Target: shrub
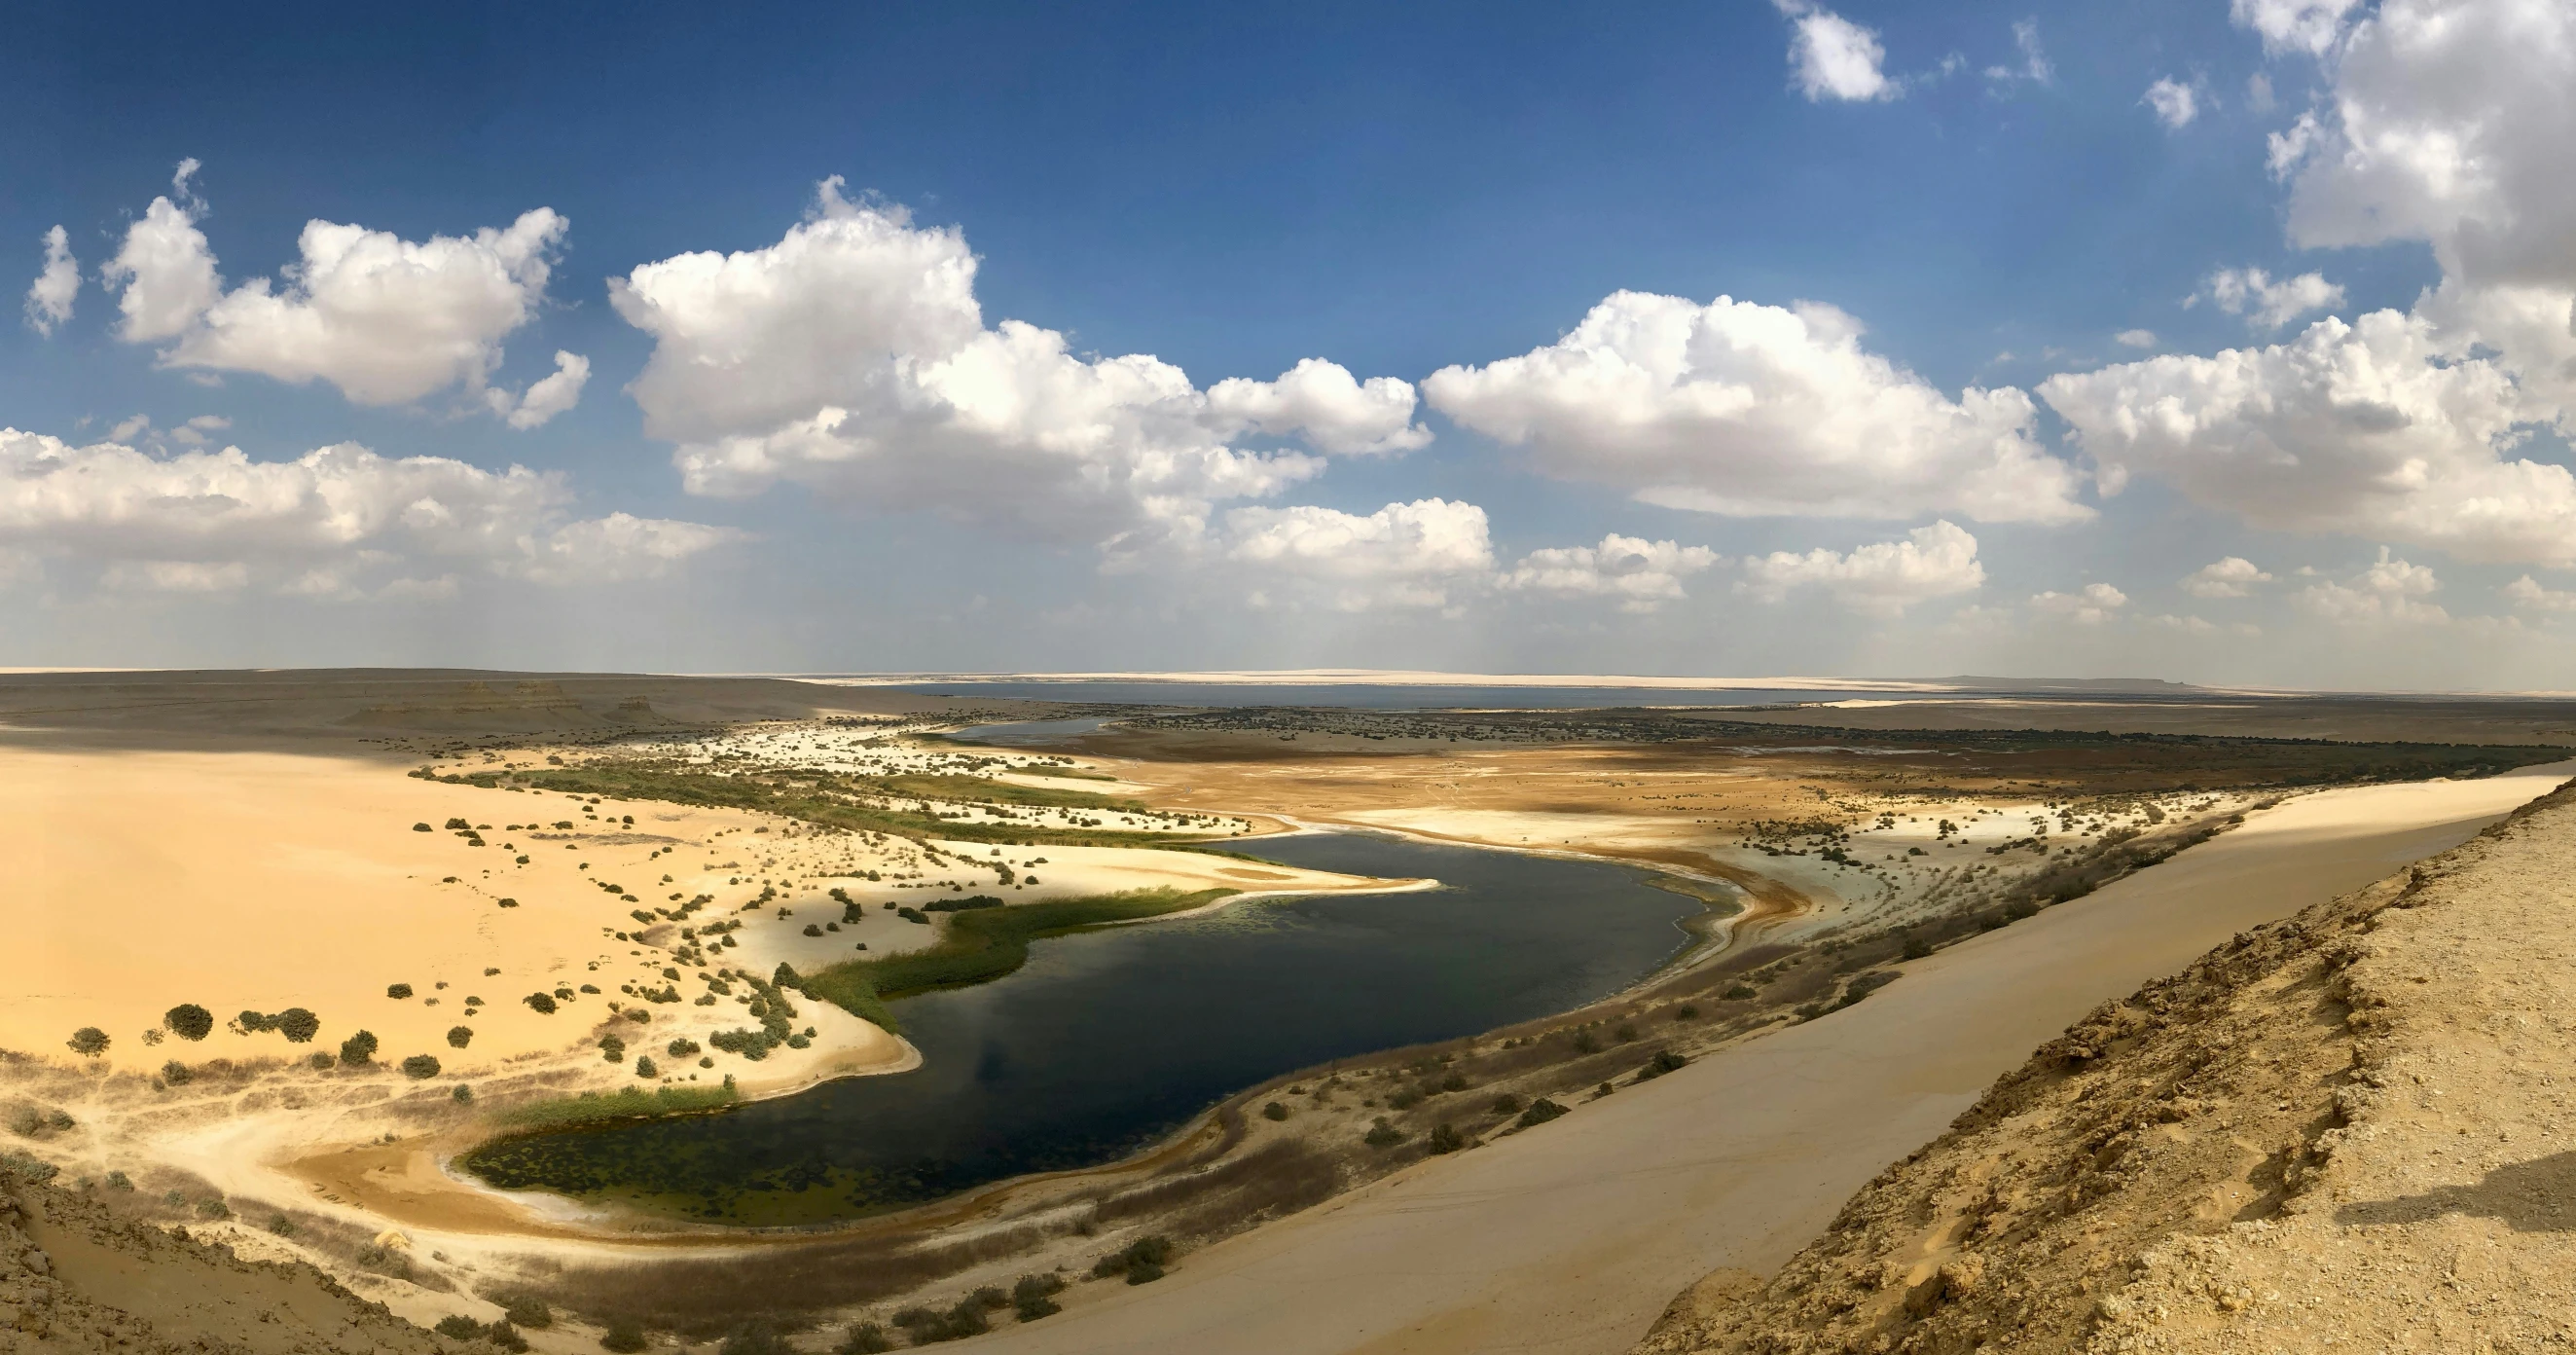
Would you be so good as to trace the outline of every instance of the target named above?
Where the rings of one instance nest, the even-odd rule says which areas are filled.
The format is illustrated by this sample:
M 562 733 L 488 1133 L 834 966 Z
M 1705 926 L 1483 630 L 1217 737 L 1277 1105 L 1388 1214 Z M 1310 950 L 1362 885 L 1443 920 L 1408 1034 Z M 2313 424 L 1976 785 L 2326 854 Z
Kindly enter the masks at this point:
M 413 987 L 407 983 L 395 983 L 388 986 L 386 994 L 389 999 L 402 1000 L 410 998 L 413 994 Z
M 685 1058 L 699 1054 L 702 1048 L 694 1041 L 684 1037 L 672 1039 L 666 1046 L 666 1054 L 675 1058 Z
M 624 1355 L 647 1350 L 649 1343 L 641 1324 L 629 1317 L 609 1321 L 600 1341 L 602 1349 Z
M 506 1318 L 488 1325 L 483 1332 L 484 1339 L 515 1355 L 521 1355 L 529 1349 L 528 1343 Z
M 835 1355 L 880 1355 L 895 1348 L 881 1326 L 872 1322 L 860 1322 L 849 1327 L 841 1344 L 835 1348 Z
M 536 992 L 527 996 L 524 1000 L 530 1007 L 541 1014 L 553 1014 L 558 1008 L 553 996 L 543 992 Z
M 1634 1042 L 1638 1037 L 1638 1032 L 1632 1024 L 1623 1022 L 1614 1028 L 1613 1035 L 1616 1040 L 1621 1043 Z
M 509 1303 L 505 1310 L 505 1320 L 519 1327 L 543 1330 L 552 1326 L 554 1317 L 549 1306 L 541 1299 L 533 1297 L 522 1297 Z
M 1489 1106 L 1493 1113 L 1508 1115 L 1515 1114 L 1523 1110 L 1523 1104 L 1518 1096 L 1508 1093 L 1497 1095 Z
M 1660 1051 L 1645 1065 L 1640 1068 L 1633 1081 L 1643 1082 L 1677 1070 L 1686 1065 L 1688 1061 L 1685 1057 L 1669 1050 Z
M 1387 1117 L 1381 1116 L 1375 1119 L 1373 1126 L 1362 1140 L 1371 1147 L 1389 1147 L 1402 1142 L 1405 1136 L 1391 1124 Z
M 469 1046 L 474 1034 L 472 1028 L 461 1024 L 450 1028 L 446 1034 L 447 1042 L 454 1048 L 463 1049 Z
M 106 1051 L 111 1043 L 110 1037 L 97 1027 L 83 1027 L 73 1033 L 66 1045 L 75 1052 L 85 1057 L 96 1057 Z
M 1283 1121 L 1288 1118 L 1288 1109 L 1282 1102 L 1273 1101 L 1264 1105 L 1261 1112 L 1265 1118 L 1274 1121 Z
M 786 1343 L 773 1325 L 764 1319 L 753 1318 L 734 1328 L 724 1339 L 719 1347 L 720 1355 L 794 1355 L 793 1348 Z
M 1599 1051 L 1603 1047 L 1595 1034 L 1588 1029 L 1577 1032 L 1572 1045 L 1578 1054 L 1588 1055 Z
M 311 1055 L 308 1061 L 310 1067 L 317 1071 L 326 1071 L 334 1066 L 333 1056 L 328 1053 L 318 1051 Z
M 371 1032 L 361 1029 L 343 1041 L 340 1047 L 339 1060 L 342 1064 L 356 1066 L 369 1064 L 378 1047 L 378 1040 Z
M 1103 1257 L 1095 1263 L 1092 1273 L 1096 1278 L 1125 1273 L 1131 1284 L 1162 1278 L 1164 1265 L 1172 1259 L 1174 1248 L 1169 1238 L 1161 1235 L 1152 1235 L 1135 1241 L 1119 1251 Z M 1151 1271 L 1144 1279 L 1135 1278 L 1140 1270 Z
M 407 1076 L 417 1080 L 423 1080 L 437 1076 L 441 1068 L 439 1060 L 429 1054 L 418 1054 L 404 1058 L 400 1065 L 401 1071 Z
M 1672 1012 L 1675 1020 L 1689 1020 L 1696 1019 L 1700 1014 L 1699 1008 L 1695 1004 L 1683 1003 Z
M 614 1063 L 623 1063 L 625 1054 L 625 1045 L 622 1039 L 613 1034 L 604 1037 L 598 1042 L 605 1062 Z
M 185 1085 L 193 1079 L 193 1072 L 183 1063 L 175 1059 L 165 1062 L 161 1072 L 162 1080 L 170 1086 Z
M 296 1225 L 283 1214 L 275 1214 L 265 1226 L 266 1230 L 279 1237 L 293 1237 L 297 1230 Z
M 635 1073 L 638 1077 L 650 1079 L 658 1076 L 658 1067 L 653 1059 L 649 1056 L 639 1055 L 635 1063 Z
M 809 923 L 802 929 L 802 934 L 808 937 L 818 937 L 824 934 L 820 925 Z
M 452 1099 L 460 1103 L 470 1103 L 473 1099 L 473 1094 L 469 1085 L 459 1084 L 454 1087 L 452 1094 Z
M 980 1307 L 990 1310 L 996 1310 L 1011 1306 L 1013 1301 L 1005 1291 L 995 1286 L 983 1286 L 974 1291 L 970 1300 Z
M 1912 937 L 1907 940 L 1902 951 L 1902 957 L 1907 960 L 1914 960 L 1926 958 L 1932 954 L 1934 949 L 1930 942 L 1920 937 Z
M 468 820 L 460 817 L 450 817 L 445 822 L 444 827 L 449 831 L 464 830 L 470 830 L 472 826 Z
M 1526 1128 L 1545 1123 L 1568 1113 L 1567 1108 L 1547 1098 L 1542 1097 L 1530 1103 L 1527 1109 L 1522 1111 L 1515 1123 L 1520 1128 Z
M 1750 1001 L 1758 996 L 1757 990 L 1748 984 L 1738 982 L 1728 987 L 1721 995 L 1721 1000 L 1732 1001 Z
M 233 1212 L 223 1200 L 210 1198 L 199 1203 L 196 1210 L 199 1217 L 214 1221 L 228 1220 Z
M 214 1023 L 212 1015 L 206 1008 L 191 1002 L 172 1007 L 165 1015 L 164 1024 L 171 1032 L 189 1041 L 201 1041 L 210 1034 Z
M 471 1317 L 461 1314 L 451 1314 L 440 1319 L 432 1329 L 438 1334 L 456 1340 L 470 1340 L 478 1338 L 484 1332 L 481 1324 Z
M 135 1186 L 128 1174 L 122 1170 L 110 1170 L 105 1177 L 105 1184 L 109 1189 L 130 1192 L 134 1190 Z
M 424 821 L 422 822 L 416 822 L 413 826 L 413 831 L 426 833 L 433 831 L 432 826 L 428 823 Z
M 1467 1146 L 1465 1139 L 1446 1121 L 1435 1127 L 1428 1140 L 1429 1151 L 1435 1154 L 1444 1154 L 1457 1151 Z
M 1061 1311 L 1061 1306 L 1053 1301 L 1053 1296 L 1066 1286 L 1060 1277 L 1050 1274 L 1033 1274 L 1022 1277 L 1013 1287 L 1011 1298 L 1017 1320 L 1023 1323 L 1035 1321 Z
M 307 1043 L 313 1040 L 318 1032 L 320 1024 L 318 1017 L 307 1009 L 296 1007 L 277 1014 L 272 1021 L 273 1027 L 291 1043 Z

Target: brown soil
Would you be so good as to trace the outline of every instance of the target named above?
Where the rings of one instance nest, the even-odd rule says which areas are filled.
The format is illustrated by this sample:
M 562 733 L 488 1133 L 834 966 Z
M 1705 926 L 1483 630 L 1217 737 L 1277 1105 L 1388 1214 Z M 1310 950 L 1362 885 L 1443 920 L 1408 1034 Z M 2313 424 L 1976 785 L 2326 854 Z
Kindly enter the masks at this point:
M 2080 1351 L 2540 1350 L 2576 1339 L 2564 1298 L 2576 1270 L 2576 1166 L 2562 1086 L 2576 1038 L 2576 926 L 2564 884 L 2576 859 L 2576 789 L 2561 789 L 2459 848 L 2357 892 L 2239 936 L 2181 974 L 2098 1009 L 1996 1084 L 1939 1139 L 1890 1168 L 1847 1204 L 1828 1231 L 1766 1282 L 1740 1271 L 1714 1274 L 1676 1300 L 1639 1352 Z
M 122 1221 L 86 1195 L 0 1172 L 0 1351 L 11 1352 L 281 1352 L 441 1352 L 453 1346 L 357 1297 L 309 1264 L 247 1263 L 226 1247 L 195 1241 L 183 1233 Z

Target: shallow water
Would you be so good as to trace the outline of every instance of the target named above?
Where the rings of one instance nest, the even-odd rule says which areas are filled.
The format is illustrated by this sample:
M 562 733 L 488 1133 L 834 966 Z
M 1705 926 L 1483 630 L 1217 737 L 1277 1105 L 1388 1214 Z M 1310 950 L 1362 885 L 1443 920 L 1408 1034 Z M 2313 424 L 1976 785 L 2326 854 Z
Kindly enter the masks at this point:
M 1680 924 L 1701 910 L 1699 902 L 1648 885 L 1630 868 L 1355 834 L 1312 834 L 1263 840 L 1259 854 L 1298 866 L 1379 876 L 1440 878 L 1446 887 L 1427 892 L 1246 902 L 1204 917 L 1109 929 L 1037 943 L 1026 968 L 992 984 L 900 1000 L 893 1009 L 925 1063 L 907 1074 L 848 1079 L 727 1113 L 520 1139 L 479 1151 L 466 1164 L 496 1185 L 627 1199 L 706 1218 L 748 1223 L 813 1222 L 915 1203 L 1019 1174 L 1106 1164 L 1146 1147 L 1226 1095 L 1285 1072 L 1387 1048 L 1451 1038 L 1581 1006 L 1641 979 L 1690 943 Z

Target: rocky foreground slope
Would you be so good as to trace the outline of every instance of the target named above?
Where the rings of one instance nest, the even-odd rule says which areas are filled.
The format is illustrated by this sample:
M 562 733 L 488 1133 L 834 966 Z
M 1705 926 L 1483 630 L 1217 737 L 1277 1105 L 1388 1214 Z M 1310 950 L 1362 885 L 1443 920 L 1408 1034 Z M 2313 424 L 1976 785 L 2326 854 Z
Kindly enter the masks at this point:
M 1678 1298 L 1639 1352 L 2072 1352 L 2527 1351 L 2576 1345 L 2576 1134 L 2567 1103 L 2576 1068 L 2576 782 L 2453 850 L 2361 891 L 2235 938 L 2180 974 L 2097 1010 L 1996 1085 L 1942 1137 L 1894 1165 L 1851 1200 L 1826 1233 L 1771 1279 L 1721 1271 Z
M 307 1264 L 245 1263 L 227 1250 L 150 1226 L 121 1220 L 86 1195 L 43 1182 L 25 1159 L 0 1160 L 0 1352 L 203 1352 L 207 1355 L 282 1355 L 286 1352 L 417 1352 L 428 1355 L 453 1347 L 353 1295 Z

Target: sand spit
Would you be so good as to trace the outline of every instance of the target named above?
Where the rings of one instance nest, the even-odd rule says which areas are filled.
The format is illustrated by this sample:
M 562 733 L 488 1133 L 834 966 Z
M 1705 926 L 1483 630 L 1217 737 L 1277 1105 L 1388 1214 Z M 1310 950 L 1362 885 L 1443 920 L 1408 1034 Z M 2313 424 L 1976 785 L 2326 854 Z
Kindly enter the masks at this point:
M 1888 1171 L 1846 1205 L 1830 1230 L 1771 1279 L 1716 1275 L 1677 1302 L 1643 1352 L 1968 1351 L 2125 1352 L 2546 1349 L 2576 1341 L 2565 1300 L 2576 1263 L 2576 1146 L 2566 1122 L 2568 1066 L 2576 1053 L 2576 921 L 2566 883 L 2576 865 L 2576 789 L 2553 794 L 2460 848 L 2218 948 L 2184 973 L 2099 1008 L 1993 1087 L 1948 1133 Z
M 2320 792 L 2250 816 L 2244 827 L 2151 870 L 1908 966 L 1906 977 L 1857 1006 L 1733 1048 L 1484 1149 L 1428 1161 L 1364 1190 L 1191 1256 L 1162 1283 L 1085 1302 L 1041 1327 L 991 1337 L 989 1349 L 1065 1354 L 1176 1349 L 1294 1355 L 1306 1352 L 1614 1352 L 1635 1343 L 1678 1291 L 1720 1267 L 1768 1273 L 1816 1233 L 1847 1194 L 1965 1110 L 1993 1077 L 2096 1003 L 2176 968 L 2233 933 L 2337 895 L 2450 846 L 2576 771 L 2565 764 L 2482 780 L 2361 787 Z

